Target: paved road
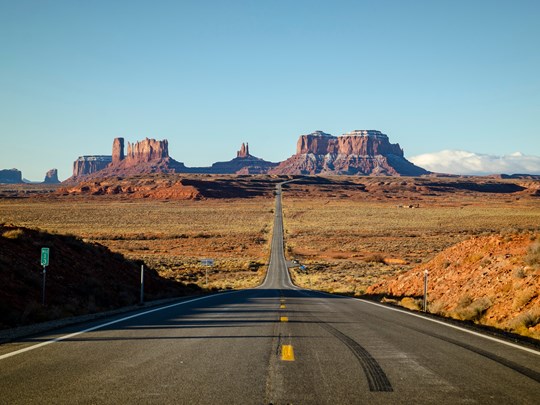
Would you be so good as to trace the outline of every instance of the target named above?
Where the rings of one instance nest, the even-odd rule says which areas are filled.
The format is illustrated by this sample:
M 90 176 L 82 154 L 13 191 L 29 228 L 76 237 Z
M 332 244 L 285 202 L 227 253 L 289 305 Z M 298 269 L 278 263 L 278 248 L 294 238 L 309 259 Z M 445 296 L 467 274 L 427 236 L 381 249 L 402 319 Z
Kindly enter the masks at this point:
M 58 331 L 0 347 L 0 403 L 134 403 L 227 404 L 374 404 L 449 403 L 539 404 L 540 395 L 540 352 L 514 346 L 370 302 L 299 289 L 293 286 L 288 275 L 283 250 L 281 207 L 281 189 L 278 187 L 271 259 L 267 277 L 259 288 L 193 299 L 133 314 L 127 319 L 117 318 Z

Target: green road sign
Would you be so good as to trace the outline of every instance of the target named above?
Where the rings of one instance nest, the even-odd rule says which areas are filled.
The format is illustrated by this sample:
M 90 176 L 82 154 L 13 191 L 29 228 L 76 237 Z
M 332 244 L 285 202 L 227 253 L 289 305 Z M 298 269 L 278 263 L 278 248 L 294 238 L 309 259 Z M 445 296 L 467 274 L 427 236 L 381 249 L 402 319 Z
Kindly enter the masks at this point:
M 41 265 L 44 266 L 48 266 L 49 264 L 49 248 L 42 248 L 41 251 Z

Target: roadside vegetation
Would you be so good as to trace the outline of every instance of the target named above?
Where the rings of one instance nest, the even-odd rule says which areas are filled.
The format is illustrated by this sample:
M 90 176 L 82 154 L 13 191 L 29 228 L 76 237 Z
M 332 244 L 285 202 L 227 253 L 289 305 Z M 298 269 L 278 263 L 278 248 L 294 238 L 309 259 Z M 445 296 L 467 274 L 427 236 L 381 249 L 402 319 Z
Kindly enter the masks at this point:
M 228 289 L 254 287 L 260 283 L 266 270 L 274 200 L 269 198 L 184 201 L 135 200 L 122 201 L 107 199 L 48 199 L 0 200 L 0 222 L 11 223 L 21 226 L 34 227 L 56 234 L 71 234 L 89 243 L 96 242 L 132 260 L 141 260 L 165 278 L 186 283 L 192 283 L 207 289 Z M 214 259 L 214 265 L 207 268 L 200 263 L 203 258 Z M 208 272 L 208 286 L 205 280 Z
M 2 329 L 78 315 L 84 315 L 137 304 L 140 299 L 140 261 L 130 260 L 98 243 L 86 242 L 75 236 L 52 234 L 42 231 L 17 226 L 1 224 L 0 232 L 0 329 Z M 194 284 L 174 282 L 159 276 L 154 269 L 146 267 L 145 272 L 145 300 L 150 300 L 201 293 L 200 288 Z M 42 246 L 50 249 L 50 260 L 46 275 L 45 305 L 43 305 L 42 286 L 43 275 L 40 263 L 40 255 Z
M 286 255 L 291 260 L 297 260 L 301 266 L 291 268 L 291 275 L 295 283 L 303 287 L 354 296 L 369 294 L 412 310 L 420 310 L 422 306 L 422 276 L 424 269 L 437 270 L 430 278 L 430 288 L 438 284 L 440 292 L 429 291 L 429 311 L 440 315 L 471 322 L 486 324 L 540 339 L 540 238 L 540 201 L 533 195 L 498 194 L 462 192 L 440 194 L 368 192 L 351 188 L 344 193 L 338 189 L 305 186 L 292 183 L 284 195 L 284 216 Z M 481 281 L 485 284 L 469 284 L 470 279 Z

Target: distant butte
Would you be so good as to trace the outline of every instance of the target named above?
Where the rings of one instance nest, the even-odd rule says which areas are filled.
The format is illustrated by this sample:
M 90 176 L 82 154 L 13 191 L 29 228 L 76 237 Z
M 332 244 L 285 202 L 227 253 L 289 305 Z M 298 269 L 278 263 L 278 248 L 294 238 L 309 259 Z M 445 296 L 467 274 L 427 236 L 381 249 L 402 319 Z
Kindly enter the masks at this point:
M 272 174 L 305 175 L 328 174 L 402 176 L 418 176 L 430 173 L 429 172 L 413 164 L 404 158 L 403 149 L 397 144 L 391 144 L 387 135 L 375 130 L 356 130 L 338 137 L 319 131 L 305 135 L 301 135 L 297 143 L 297 153 L 268 172 Z
M 338 137 L 319 131 L 305 135 L 301 135 L 297 143 L 297 153 L 282 163 L 269 162 L 250 154 L 249 143 L 242 143 L 234 159 L 223 162 L 217 162 L 208 167 L 187 167 L 169 156 L 167 140 L 146 139 L 135 143 L 127 143 L 127 153 L 124 153 L 124 138 L 114 138 L 112 155 L 80 156 L 74 163 L 73 176 L 66 182 L 77 182 L 83 180 L 113 176 L 127 176 L 152 173 L 250 174 L 304 175 L 329 174 L 400 176 L 418 176 L 430 173 L 404 159 L 403 149 L 397 144 L 391 144 L 387 135 L 375 130 L 356 130 Z

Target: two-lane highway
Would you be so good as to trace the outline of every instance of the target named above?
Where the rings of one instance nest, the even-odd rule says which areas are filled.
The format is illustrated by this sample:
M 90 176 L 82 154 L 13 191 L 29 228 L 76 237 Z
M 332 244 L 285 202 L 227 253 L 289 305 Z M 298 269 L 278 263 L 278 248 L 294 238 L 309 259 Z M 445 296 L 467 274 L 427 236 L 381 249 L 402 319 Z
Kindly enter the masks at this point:
M 0 347 L 0 403 L 117 403 L 254 404 L 437 403 L 504 403 L 537 404 L 540 397 L 540 352 L 480 335 L 420 316 L 366 301 L 330 295 L 294 287 L 289 277 L 283 252 L 283 226 L 281 204 L 281 185 L 276 191 L 276 205 L 270 264 L 266 278 L 259 288 L 225 293 L 188 300 L 134 314 L 31 338 Z

